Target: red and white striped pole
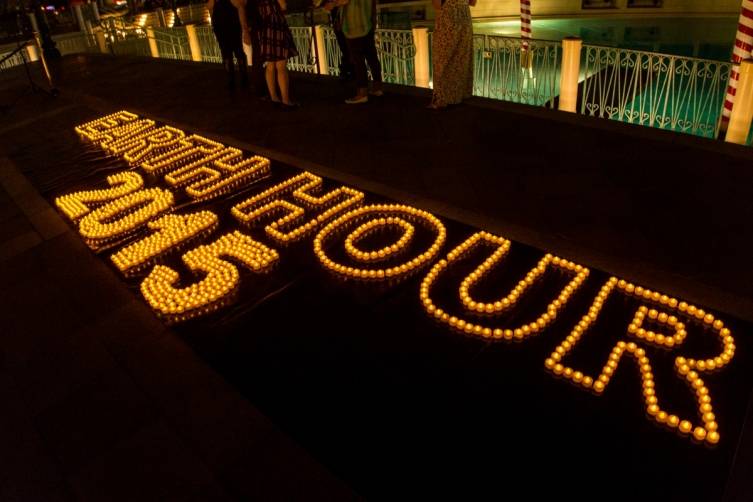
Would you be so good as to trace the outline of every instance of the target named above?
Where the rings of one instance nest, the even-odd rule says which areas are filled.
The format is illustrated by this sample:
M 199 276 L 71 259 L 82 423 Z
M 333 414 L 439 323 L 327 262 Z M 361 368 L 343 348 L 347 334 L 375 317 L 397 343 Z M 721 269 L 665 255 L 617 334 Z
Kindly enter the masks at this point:
M 531 0 L 520 0 L 521 24 L 521 52 L 520 56 L 522 69 L 532 69 L 532 53 L 529 49 L 529 41 L 531 38 L 532 33 L 531 20 Z
M 720 125 L 720 132 L 726 131 L 729 121 L 734 102 L 739 77 L 740 63 L 751 56 L 751 51 L 753 48 L 753 0 L 742 0 L 741 10 L 738 23 L 738 27 L 732 58 L 733 63 L 730 74 L 724 106 L 722 110 L 722 117 Z
M 528 46 L 527 40 L 531 38 L 532 31 L 531 26 L 531 5 L 530 0 L 520 0 L 521 24 L 521 37 L 523 40 L 523 47 L 527 48 Z

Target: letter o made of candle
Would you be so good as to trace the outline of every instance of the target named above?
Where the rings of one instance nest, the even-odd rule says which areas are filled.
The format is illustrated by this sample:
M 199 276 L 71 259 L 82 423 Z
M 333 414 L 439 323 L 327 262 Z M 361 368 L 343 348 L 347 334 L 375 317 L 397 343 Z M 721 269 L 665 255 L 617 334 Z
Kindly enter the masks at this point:
M 358 279 L 385 280 L 404 276 L 435 259 L 446 240 L 446 229 L 440 220 L 428 212 L 407 205 L 395 204 L 376 204 L 359 208 L 342 215 L 325 226 L 314 239 L 314 251 L 317 258 L 324 267 L 341 275 Z M 361 264 L 391 258 L 410 243 L 415 230 L 414 224 L 422 225 L 435 233 L 435 238 L 426 250 L 403 263 L 382 268 L 366 268 L 361 265 L 355 267 L 337 262 L 330 257 L 325 249 L 325 242 L 337 234 L 342 232 L 355 223 L 362 223 L 345 236 L 345 246 L 347 254 Z M 357 247 L 358 241 L 367 233 L 385 226 L 399 226 L 404 230 L 397 242 L 378 250 L 366 252 Z

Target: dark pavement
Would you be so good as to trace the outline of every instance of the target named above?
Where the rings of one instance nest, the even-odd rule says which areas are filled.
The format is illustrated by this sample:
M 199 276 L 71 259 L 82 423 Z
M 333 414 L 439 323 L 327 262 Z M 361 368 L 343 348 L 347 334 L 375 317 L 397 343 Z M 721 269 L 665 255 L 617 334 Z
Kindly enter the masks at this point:
M 218 66 L 93 56 L 65 58 L 59 71 L 60 99 L 25 94 L 21 70 L 0 73 L 0 105 L 16 103 L 0 117 L 0 263 L 3 346 L 0 352 L 0 389 L 4 412 L 0 417 L 0 451 L 4 452 L 0 477 L 0 500 L 353 500 L 359 497 L 290 439 L 158 321 L 84 245 L 37 192 L 63 180 L 66 173 L 55 173 L 54 153 L 37 151 L 38 145 L 15 137 L 13 132 L 36 127 L 42 141 L 55 135 L 55 124 L 76 119 L 81 122 L 117 109 L 128 109 L 277 159 L 508 237 L 747 320 L 753 319 L 753 267 L 746 265 L 753 237 L 753 153 L 745 148 L 555 112 L 481 100 L 439 113 L 423 109 L 422 91 L 395 89 L 382 100 L 357 109 L 339 104 L 346 91 L 333 81 L 305 77 L 293 80 L 293 91 L 304 106 L 296 112 L 282 112 L 245 94 L 226 95 Z M 743 495 L 751 453 L 742 450 L 726 492 Z M 46 172 L 28 171 L 16 161 L 35 154 L 48 157 Z M 71 282 L 87 285 L 69 292 Z

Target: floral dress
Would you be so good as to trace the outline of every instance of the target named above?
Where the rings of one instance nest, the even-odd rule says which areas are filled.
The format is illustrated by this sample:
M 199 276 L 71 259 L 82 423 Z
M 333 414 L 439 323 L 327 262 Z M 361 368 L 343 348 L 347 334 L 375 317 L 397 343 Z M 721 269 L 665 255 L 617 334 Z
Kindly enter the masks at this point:
M 437 15 L 432 42 L 433 76 L 433 88 L 432 105 L 439 107 L 458 103 L 472 95 L 473 85 L 473 31 L 469 4 L 468 0 L 446 0 Z

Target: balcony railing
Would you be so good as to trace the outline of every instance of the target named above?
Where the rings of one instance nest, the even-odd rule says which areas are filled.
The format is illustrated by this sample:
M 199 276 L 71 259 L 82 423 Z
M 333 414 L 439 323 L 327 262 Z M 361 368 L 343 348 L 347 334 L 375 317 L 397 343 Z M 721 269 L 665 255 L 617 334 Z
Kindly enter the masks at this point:
M 712 138 L 716 137 L 725 91 L 731 68 L 731 63 L 616 48 L 585 45 L 583 49 L 582 77 L 583 77 L 580 108 L 582 114 Z
M 725 91 L 731 68 L 731 63 L 610 47 L 584 45 L 581 54 L 578 107 L 580 114 L 710 138 L 717 137 Z M 474 77 L 474 95 L 536 106 L 555 107 L 560 91 L 562 44 L 557 41 L 530 40 L 482 34 L 476 34 L 473 41 Z M 133 55 L 219 63 L 222 57 L 210 26 L 195 26 L 195 47 L 199 47 L 199 54 L 192 54 L 186 27 L 110 29 L 104 32 L 106 50 L 117 55 Z M 409 85 L 424 82 L 431 84 L 431 32 L 380 28 L 375 35 L 385 82 Z M 290 27 L 300 55 L 289 60 L 289 66 L 293 71 L 338 75 L 341 53 L 334 33 L 329 25 L 314 28 L 306 27 Z M 77 34 L 54 37 L 62 54 L 102 50 L 102 35 Z M 24 63 L 18 53 L 3 63 L 1 69 Z M 416 60 L 419 56 L 425 63 L 419 67 L 428 69 L 429 73 L 418 78 Z M 427 37 L 420 44 L 424 49 L 418 54 L 414 36 Z M 0 47 L 0 57 L 11 52 L 14 47 Z M 321 68 L 317 69 L 317 56 L 322 60 Z
M 559 91 L 559 77 L 561 54 L 561 42 L 531 40 L 489 35 L 474 35 L 474 95 L 531 105 L 552 107 Z

